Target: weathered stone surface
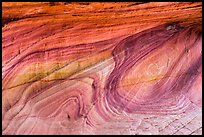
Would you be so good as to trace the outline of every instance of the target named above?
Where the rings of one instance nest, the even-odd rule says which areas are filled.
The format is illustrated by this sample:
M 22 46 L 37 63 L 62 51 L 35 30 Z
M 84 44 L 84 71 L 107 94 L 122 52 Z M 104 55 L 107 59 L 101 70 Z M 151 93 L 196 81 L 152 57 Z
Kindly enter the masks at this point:
M 202 2 L 152 2 L 142 3 L 126 2 L 104 3 L 94 2 L 90 3 L 58 2 L 25 2 L 2 2 L 3 11 L 2 18 L 2 121 L 2 134 L 137 134 L 141 135 L 148 134 L 162 134 L 166 135 L 173 134 L 202 134 L 202 27 Z

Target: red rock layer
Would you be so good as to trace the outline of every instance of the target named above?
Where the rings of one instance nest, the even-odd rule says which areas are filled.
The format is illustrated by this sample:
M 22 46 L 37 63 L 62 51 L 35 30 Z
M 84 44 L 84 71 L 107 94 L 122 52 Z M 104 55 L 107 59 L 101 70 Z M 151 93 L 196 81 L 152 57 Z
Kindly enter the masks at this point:
M 45 2 L 39 3 L 3 2 L 2 27 L 2 113 L 2 134 L 201 134 L 202 129 L 201 118 L 202 113 L 201 109 L 202 93 L 201 79 L 202 75 L 202 13 L 202 2 L 167 2 L 133 3 L 129 2 L 101 3 L 95 2 L 91 3 Z

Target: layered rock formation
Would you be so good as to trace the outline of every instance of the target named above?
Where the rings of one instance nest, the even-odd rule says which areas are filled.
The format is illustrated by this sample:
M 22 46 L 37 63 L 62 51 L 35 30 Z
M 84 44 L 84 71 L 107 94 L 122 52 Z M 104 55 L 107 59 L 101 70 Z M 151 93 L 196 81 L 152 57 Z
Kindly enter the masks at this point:
M 187 2 L 123 3 L 118 2 L 114 3 L 69 3 L 65 2 L 37 3 L 3 2 L 2 27 L 2 134 L 201 134 L 202 130 L 202 103 L 202 35 L 202 3 L 198 2 L 193 3 Z

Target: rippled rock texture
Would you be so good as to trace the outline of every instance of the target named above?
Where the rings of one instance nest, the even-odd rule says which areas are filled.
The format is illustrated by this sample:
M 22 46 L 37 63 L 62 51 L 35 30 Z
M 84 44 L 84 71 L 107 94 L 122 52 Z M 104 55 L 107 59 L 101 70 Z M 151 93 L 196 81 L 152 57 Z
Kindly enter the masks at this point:
M 15 3 L 3 2 L 2 27 L 2 128 L 2 134 L 137 134 L 141 135 L 148 134 L 202 134 L 202 84 L 202 2 L 172 2 L 122 3 L 118 2 L 112 3 L 83 3 L 57 2 Z

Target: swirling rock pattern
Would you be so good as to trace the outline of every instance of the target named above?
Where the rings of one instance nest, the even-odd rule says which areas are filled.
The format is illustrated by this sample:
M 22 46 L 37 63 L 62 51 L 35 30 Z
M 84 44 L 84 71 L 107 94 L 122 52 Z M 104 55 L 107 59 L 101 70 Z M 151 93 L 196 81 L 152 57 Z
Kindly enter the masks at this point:
M 114 3 L 89 3 L 45 2 L 39 3 L 3 2 L 2 27 L 2 126 L 2 134 L 9 134 L 202 134 L 202 103 L 202 87 L 201 83 L 202 75 L 202 2 L 178 2 L 122 3 L 118 2 Z

